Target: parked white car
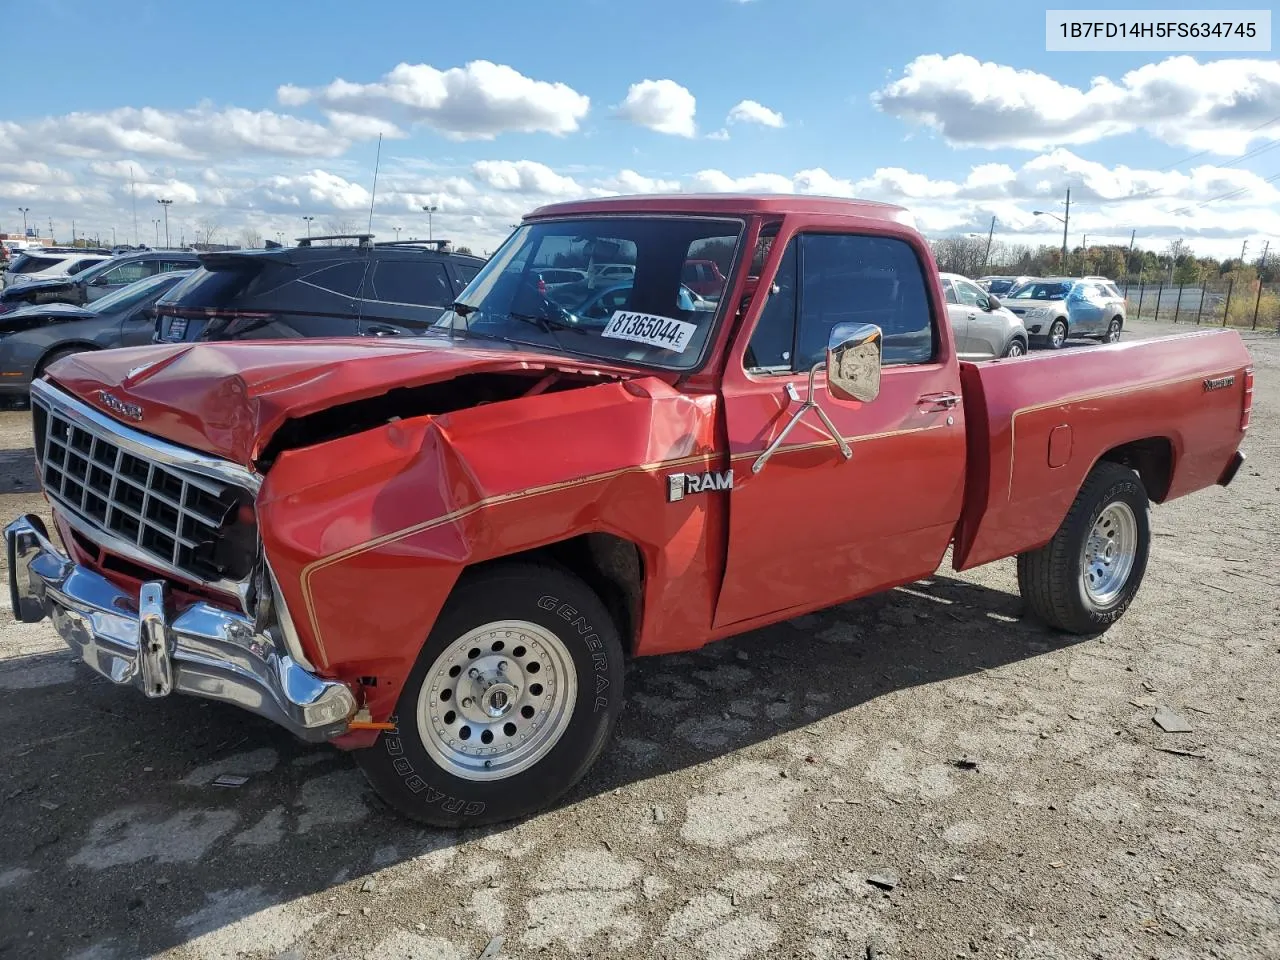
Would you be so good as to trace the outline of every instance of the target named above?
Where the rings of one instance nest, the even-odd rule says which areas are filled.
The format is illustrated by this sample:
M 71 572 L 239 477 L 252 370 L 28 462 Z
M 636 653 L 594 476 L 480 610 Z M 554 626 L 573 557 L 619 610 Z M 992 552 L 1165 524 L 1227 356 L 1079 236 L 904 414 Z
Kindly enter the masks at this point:
M 98 263 L 110 259 L 109 255 L 49 251 L 44 249 L 29 249 L 12 259 L 4 276 L 4 287 L 16 286 L 38 280 L 57 279 L 73 276 Z
M 1013 290 L 1006 298 L 1010 308 L 1021 319 L 1034 342 L 1046 345 L 1052 349 L 1060 349 L 1069 337 L 1088 337 L 1110 342 L 1119 341 L 1126 318 L 1126 304 L 1123 296 L 1112 281 L 1098 277 L 1058 277 L 1033 280 Z

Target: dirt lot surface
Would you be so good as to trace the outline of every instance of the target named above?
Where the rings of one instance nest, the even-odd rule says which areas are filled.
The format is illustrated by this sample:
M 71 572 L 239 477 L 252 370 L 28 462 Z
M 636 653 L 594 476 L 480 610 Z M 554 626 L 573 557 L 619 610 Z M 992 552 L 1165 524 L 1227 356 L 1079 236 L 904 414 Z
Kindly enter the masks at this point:
M 1155 542 L 1144 588 L 1123 621 L 1098 639 L 1062 638 L 1023 618 L 1011 560 L 959 576 L 946 569 L 909 589 L 770 628 L 689 655 L 632 664 L 629 701 L 615 743 L 589 778 L 561 808 L 516 825 L 458 834 L 418 828 L 385 810 L 343 753 L 304 745 L 238 710 L 176 697 L 154 702 L 95 678 L 53 639 L 49 626 L 0 620 L 0 957 L 117 960 L 146 956 L 287 958 L 668 957 L 732 960 L 749 957 L 1270 958 L 1280 957 L 1280 571 L 1280 339 L 1249 339 L 1257 367 L 1257 398 L 1246 466 L 1230 490 L 1216 488 L 1154 511 Z M 0 503 L 4 518 L 45 507 L 35 491 L 26 414 L 0 413 Z M 1158 707 L 1172 708 L 1193 730 L 1167 734 L 1152 722 Z M 223 772 L 250 778 L 237 790 L 210 785 Z M 1171 330 L 1135 323 L 1137 338 Z

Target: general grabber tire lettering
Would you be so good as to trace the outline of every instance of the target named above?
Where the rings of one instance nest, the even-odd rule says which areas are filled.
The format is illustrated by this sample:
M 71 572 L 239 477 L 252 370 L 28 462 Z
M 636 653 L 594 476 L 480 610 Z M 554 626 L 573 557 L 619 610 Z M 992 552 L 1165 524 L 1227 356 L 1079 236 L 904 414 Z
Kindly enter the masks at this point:
M 601 599 L 578 577 L 559 567 L 535 562 L 509 562 L 482 568 L 461 578 L 430 634 L 405 685 L 393 719 L 397 729 L 385 732 L 373 746 L 357 752 L 355 759 L 378 794 L 403 815 L 440 827 L 478 826 L 527 816 L 553 803 L 584 777 L 607 743 L 623 703 L 624 654 L 616 627 Z
M 1042 548 L 1019 555 L 1017 565 L 1020 593 L 1033 613 L 1050 626 L 1069 633 L 1088 635 L 1101 633 L 1120 618 L 1131 603 L 1144 577 L 1150 547 L 1149 498 L 1139 475 L 1119 463 L 1101 461 L 1091 470 L 1053 539 Z

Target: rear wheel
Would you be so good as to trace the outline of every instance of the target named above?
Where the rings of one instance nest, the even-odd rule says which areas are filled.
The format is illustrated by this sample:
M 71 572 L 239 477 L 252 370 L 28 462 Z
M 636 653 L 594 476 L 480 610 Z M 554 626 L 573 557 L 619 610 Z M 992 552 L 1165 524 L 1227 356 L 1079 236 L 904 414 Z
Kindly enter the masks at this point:
M 1065 344 L 1067 337 L 1067 325 L 1065 320 L 1059 318 L 1052 323 L 1048 333 L 1048 344 L 1051 349 L 1061 349 Z
M 466 577 L 451 595 L 403 689 L 393 721 L 397 729 L 384 734 L 375 745 L 356 754 L 357 762 L 379 795 L 402 814 L 436 826 L 473 826 L 519 818 L 551 804 L 581 779 L 603 750 L 622 706 L 623 654 L 617 631 L 603 602 L 585 583 L 561 568 L 531 563 L 507 563 Z
M 1150 543 L 1149 500 L 1140 476 L 1120 464 L 1102 461 L 1090 472 L 1053 539 L 1045 547 L 1019 555 L 1017 565 L 1020 592 L 1033 613 L 1052 627 L 1075 634 L 1095 634 L 1104 631 L 1125 612 L 1139 588 L 1145 573 Z
M 1010 342 L 1003 355 L 1005 357 L 1017 357 L 1024 356 L 1027 352 L 1026 344 L 1020 339 L 1014 337 Z
M 1122 328 L 1122 318 L 1117 316 L 1112 318 L 1102 340 L 1107 343 L 1114 343 L 1120 340 Z

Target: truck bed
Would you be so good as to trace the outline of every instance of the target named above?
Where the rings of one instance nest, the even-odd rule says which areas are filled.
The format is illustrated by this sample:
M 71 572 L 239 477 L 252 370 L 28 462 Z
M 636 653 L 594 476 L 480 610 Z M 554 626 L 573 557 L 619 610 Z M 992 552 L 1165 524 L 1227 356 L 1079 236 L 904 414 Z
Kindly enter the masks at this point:
M 954 541 L 953 566 L 964 569 L 1043 546 L 1053 537 L 1089 470 L 1102 458 L 1131 462 L 1139 471 L 1153 501 L 1162 502 L 1219 483 L 1244 437 L 1249 354 L 1237 332 L 1201 331 L 1159 339 L 1039 354 L 1024 359 L 960 364 L 968 434 L 965 501 Z

